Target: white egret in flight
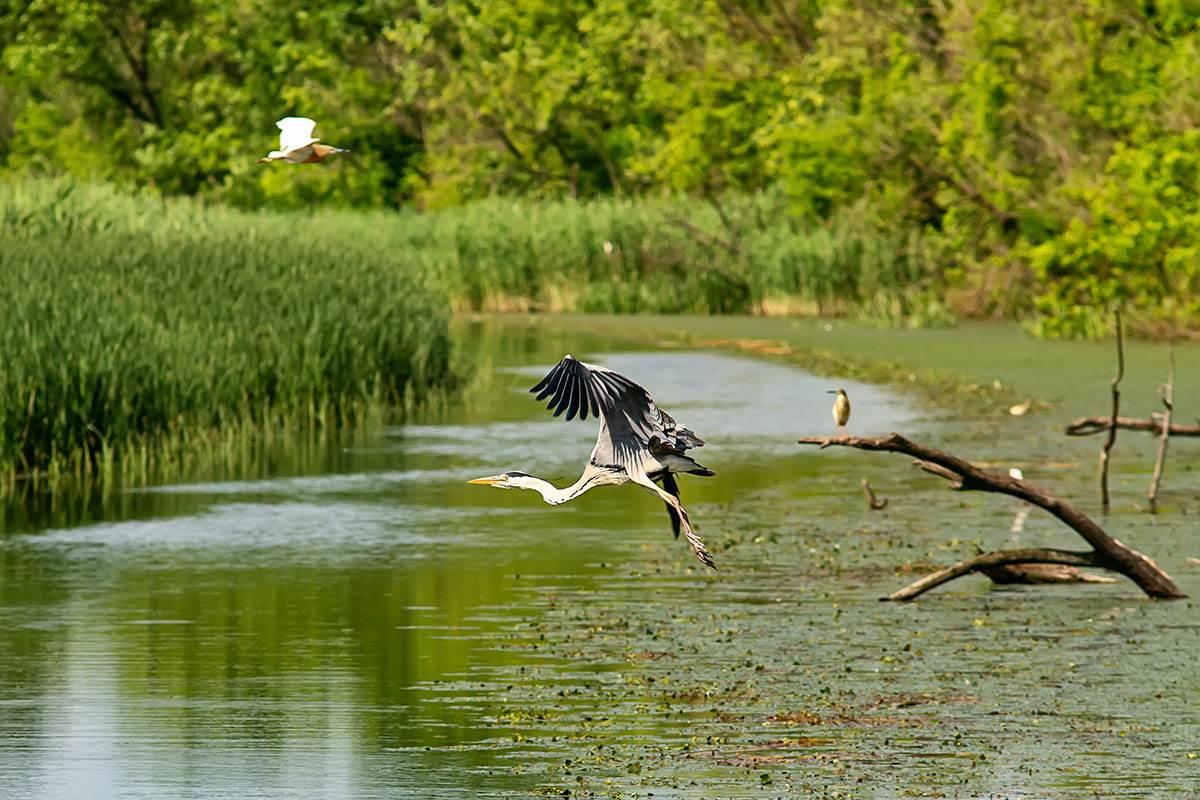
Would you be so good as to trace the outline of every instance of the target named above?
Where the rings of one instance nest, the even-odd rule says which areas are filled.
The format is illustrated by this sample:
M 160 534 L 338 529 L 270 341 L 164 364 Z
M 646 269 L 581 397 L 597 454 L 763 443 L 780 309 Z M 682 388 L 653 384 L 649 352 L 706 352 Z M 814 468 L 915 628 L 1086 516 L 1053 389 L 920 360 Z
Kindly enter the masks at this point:
M 601 419 L 597 441 L 580 478 L 573 485 L 559 489 L 549 482 L 517 470 L 468 481 L 505 489 L 515 488 L 536 490 L 547 504 L 556 505 L 571 501 L 594 487 L 632 483 L 664 500 L 676 538 L 682 530 L 699 561 L 715 569 L 714 563 L 700 537 L 693 530 L 687 513 L 680 503 L 676 472 L 711 477 L 714 473 L 685 454 L 686 449 L 701 447 L 705 442 L 658 407 L 644 388 L 608 368 L 587 364 L 567 355 L 531 390 L 541 400 L 550 397 L 547 407 L 558 417 L 566 410 L 568 421 L 577 415 L 586 421 L 589 413 Z
M 280 149 L 271 151 L 266 157 L 258 159 L 258 163 L 268 163 L 274 161 L 284 161 L 292 164 L 321 162 L 333 154 L 348 152 L 344 149 L 318 143 L 319 139 L 311 136 L 316 124 L 314 120 L 302 117 L 286 117 L 275 122 L 280 131 Z

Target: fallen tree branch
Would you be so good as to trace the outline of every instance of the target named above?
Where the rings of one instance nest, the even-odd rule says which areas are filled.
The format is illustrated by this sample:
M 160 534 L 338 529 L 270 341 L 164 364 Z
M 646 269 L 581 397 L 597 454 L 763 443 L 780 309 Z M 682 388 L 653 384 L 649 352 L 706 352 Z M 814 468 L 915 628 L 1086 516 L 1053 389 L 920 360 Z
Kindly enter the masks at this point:
M 1164 408 L 1162 416 L 1162 431 L 1151 482 L 1147 497 L 1151 513 L 1157 514 L 1157 496 L 1164 470 L 1171 426 L 1170 422 L 1173 409 L 1173 391 L 1175 364 L 1173 345 L 1169 345 L 1168 362 L 1168 379 L 1163 388 L 1162 400 Z
M 1147 595 L 1158 598 L 1173 599 L 1186 597 L 1169 576 L 1149 558 L 1107 534 L 1098 524 L 1071 504 L 1031 482 L 976 466 L 956 455 L 914 442 L 896 433 L 881 437 L 803 437 L 798 443 L 822 447 L 839 446 L 871 451 L 894 452 L 913 457 L 922 469 L 951 481 L 953 488 L 966 491 L 974 490 L 1005 494 L 1018 498 L 1049 512 L 1080 535 L 1094 550 L 1086 566 L 1100 567 L 1117 571 L 1133 580 Z M 1070 561 L 1071 566 L 1081 565 Z
M 1073 566 L 1041 563 L 1023 563 L 980 568 L 979 572 L 986 574 L 995 584 L 1052 584 L 1075 583 L 1101 583 L 1106 584 L 1117 583 L 1116 579 L 1085 572 Z
M 1125 367 L 1123 345 L 1123 337 L 1120 313 L 1118 310 L 1115 314 L 1116 326 L 1116 339 L 1118 362 L 1118 372 L 1111 382 L 1112 408 L 1108 428 L 1108 433 L 1100 455 L 1100 482 L 1103 514 L 1107 515 L 1110 507 L 1110 500 L 1108 488 L 1108 470 L 1110 458 L 1110 452 L 1115 442 L 1118 428 L 1117 423 L 1119 416 L 1120 397 L 1119 384 L 1123 376 Z
M 882 599 L 888 601 L 908 601 L 940 585 L 973 572 L 1006 565 L 1035 563 L 1090 567 L 1103 566 L 1097 561 L 1095 552 L 1083 552 L 1036 548 L 1022 548 L 1011 550 L 993 551 L 964 560 L 922 578 Z
M 1076 419 L 1067 426 L 1065 433 L 1070 436 L 1087 436 L 1107 431 L 1111 422 L 1111 417 L 1092 416 Z M 1117 417 L 1117 427 L 1122 430 L 1141 431 L 1161 435 L 1164 426 L 1160 414 L 1146 419 L 1138 419 L 1123 417 Z M 1200 437 L 1200 424 L 1192 425 L 1169 423 L 1169 432 L 1171 437 Z

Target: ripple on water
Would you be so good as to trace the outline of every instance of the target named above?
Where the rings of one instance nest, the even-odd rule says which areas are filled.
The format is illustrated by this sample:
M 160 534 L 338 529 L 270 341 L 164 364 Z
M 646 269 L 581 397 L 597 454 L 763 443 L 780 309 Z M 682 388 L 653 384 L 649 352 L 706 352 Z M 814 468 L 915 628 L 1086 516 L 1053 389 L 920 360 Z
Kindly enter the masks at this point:
M 461 474 L 460 470 L 437 469 L 414 469 L 401 471 L 387 471 L 236 481 L 210 482 L 197 482 L 134 488 L 127 491 L 133 494 L 255 495 L 319 495 L 352 493 L 365 494 L 376 494 L 395 487 L 415 482 L 432 483 L 456 480 Z
M 429 549 L 447 544 L 447 525 L 453 523 L 471 528 L 470 519 L 487 515 L 492 517 L 516 514 L 518 509 L 479 509 L 379 503 L 325 502 L 284 502 L 224 503 L 212 506 L 202 513 L 165 519 L 133 520 L 48 530 L 0 540 L 9 547 L 50 549 L 92 559 L 101 551 L 111 551 L 123 559 L 138 551 L 153 552 L 157 560 L 169 562 L 172 553 L 197 550 L 218 558 L 235 555 L 238 561 L 248 558 L 294 560 L 298 554 L 306 561 L 335 563 L 358 555 L 386 552 L 393 558 L 416 559 L 427 557 Z

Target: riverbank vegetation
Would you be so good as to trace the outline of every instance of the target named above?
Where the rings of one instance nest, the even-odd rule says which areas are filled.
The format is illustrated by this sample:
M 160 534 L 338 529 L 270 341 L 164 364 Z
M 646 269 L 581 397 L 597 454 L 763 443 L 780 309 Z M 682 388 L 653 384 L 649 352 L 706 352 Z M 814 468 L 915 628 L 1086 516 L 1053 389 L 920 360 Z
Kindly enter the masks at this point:
M 330 239 L 292 215 L 253 214 L 206 208 L 197 203 L 122 196 L 103 189 L 75 192 L 69 182 L 0 189 L 0 296 L 5 297 L 0 336 L 0 475 L 10 480 L 23 475 L 103 472 L 133 452 L 142 464 L 186 450 L 215 431 L 249 431 L 276 426 L 334 425 L 378 408 L 422 399 L 450 379 L 448 320 L 444 298 L 415 280 L 402 251 L 382 250 L 348 236 Z
M 701 204 L 712 223 L 679 250 L 717 310 L 755 306 L 725 284 L 730 260 L 763 287 L 771 283 L 760 249 L 792 252 L 795 232 L 838 252 L 834 292 L 856 291 L 857 247 L 920 252 L 920 278 L 955 315 L 1026 317 L 1045 335 L 1095 335 L 1108 330 L 1111 306 L 1122 305 L 1168 327 L 1194 326 L 1200 303 L 1200 166 L 1193 87 L 1200 78 L 1200 14 L 1189 3 L 939 2 L 882 5 L 845 0 L 811 3 L 500 0 L 492 3 L 335 0 L 300 12 L 263 2 L 124 0 L 118 3 L 18 4 L 0 16 L 5 71 L 0 80 L 0 169 L 7 175 L 58 173 L 191 194 L 246 207 L 336 205 L 441 208 L 499 196 L 539 199 L 618 197 L 648 206 L 683 196 L 686 221 Z M 290 112 L 318 118 L 318 133 L 355 154 L 328 170 L 263 169 L 252 160 L 271 146 L 274 120 Z M 571 286 L 598 309 L 604 288 L 591 288 L 594 251 L 579 251 Z M 738 217 L 739 197 L 778 199 L 779 213 Z
M 89 236 L 149 235 L 165 248 L 175 245 L 173 237 L 205 244 L 205 258 L 216 262 L 225 253 L 240 261 L 244 241 L 263 237 L 295 240 L 287 245 L 319 270 L 333 270 L 352 257 L 390 266 L 394 271 L 438 292 L 453 311 L 658 312 L 858 315 L 885 319 L 938 318 L 935 276 L 929 273 L 916 246 L 850 223 L 833 229 L 792 224 L 758 226 L 752 219 L 775 208 L 773 199 L 758 197 L 729 205 L 729 212 L 748 226 L 744 234 L 730 240 L 705 232 L 721 227 L 717 213 L 702 201 L 649 202 L 607 198 L 591 200 L 487 200 L 435 212 L 327 209 L 249 213 L 197 201 L 163 200 L 150 193 L 128 194 L 103 185 L 80 185 L 68 180 L 27 182 L 0 195 L 0 208 L 8 234 L 22 240 L 67 231 L 83 249 Z M 334 263 L 316 263 L 333 253 Z

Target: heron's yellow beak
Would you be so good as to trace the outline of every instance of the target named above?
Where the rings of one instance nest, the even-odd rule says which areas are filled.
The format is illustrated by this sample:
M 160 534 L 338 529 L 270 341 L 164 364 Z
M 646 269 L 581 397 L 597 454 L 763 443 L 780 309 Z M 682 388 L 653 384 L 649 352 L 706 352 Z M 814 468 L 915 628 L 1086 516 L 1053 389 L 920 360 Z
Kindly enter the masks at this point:
M 485 477 L 474 479 L 468 481 L 469 484 L 491 485 L 505 482 L 504 479 L 499 477 Z

